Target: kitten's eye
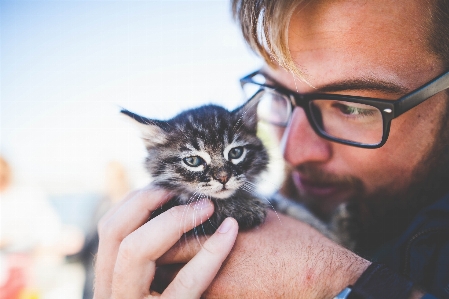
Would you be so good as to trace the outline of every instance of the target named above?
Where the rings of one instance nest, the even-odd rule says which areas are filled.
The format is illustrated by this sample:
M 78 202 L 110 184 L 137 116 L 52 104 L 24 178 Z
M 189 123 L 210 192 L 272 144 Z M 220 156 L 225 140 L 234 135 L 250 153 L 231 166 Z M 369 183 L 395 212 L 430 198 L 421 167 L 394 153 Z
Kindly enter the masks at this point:
M 205 162 L 201 157 L 197 156 L 191 156 L 183 159 L 183 162 L 187 165 L 191 167 L 198 167 L 204 164 Z
M 229 151 L 228 156 L 229 160 L 236 159 L 240 158 L 243 154 L 244 150 L 245 149 L 241 146 L 233 148 Z

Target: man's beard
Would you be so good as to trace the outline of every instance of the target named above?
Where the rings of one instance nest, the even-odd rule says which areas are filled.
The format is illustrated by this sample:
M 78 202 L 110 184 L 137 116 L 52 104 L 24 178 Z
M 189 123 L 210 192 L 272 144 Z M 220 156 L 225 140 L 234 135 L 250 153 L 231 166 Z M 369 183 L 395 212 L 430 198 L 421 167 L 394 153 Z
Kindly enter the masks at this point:
M 439 130 L 435 136 L 434 144 L 413 170 L 412 180 L 408 187 L 393 191 L 395 186 L 387 186 L 379 189 L 374 193 L 366 195 L 362 183 L 359 179 L 351 177 L 344 177 L 340 178 L 322 173 L 313 164 L 296 166 L 297 170 L 312 177 L 317 181 L 340 183 L 354 191 L 347 202 L 349 210 L 355 214 L 354 221 L 358 223 L 352 225 L 358 227 L 355 237 L 358 251 L 363 252 L 369 251 L 398 237 L 410 224 L 419 211 L 441 198 L 449 189 L 449 113 L 447 108 L 444 116 L 443 116 Z M 291 170 L 287 170 L 286 178 L 280 192 L 287 197 L 295 199 L 304 204 L 321 219 L 325 221 L 329 220 L 328 215 L 322 213 L 319 200 L 304 197 L 300 195 L 292 179 Z

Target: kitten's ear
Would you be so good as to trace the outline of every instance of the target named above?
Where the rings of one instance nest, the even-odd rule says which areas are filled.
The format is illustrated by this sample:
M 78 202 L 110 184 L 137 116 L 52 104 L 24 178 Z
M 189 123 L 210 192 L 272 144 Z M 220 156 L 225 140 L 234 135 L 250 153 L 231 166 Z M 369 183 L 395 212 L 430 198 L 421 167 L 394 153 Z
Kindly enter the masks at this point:
M 167 132 L 163 129 L 164 127 L 164 122 L 157 120 L 153 120 L 136 114 L 130 111 L 125 109 L 121 109 L 121 113 L 127 116 L 127 119 L 132 121 L 133 125 L 137 126 L 141 133 L 146 146 L 149 147 L 153 147 L 162 144 L 166 141 L 166 136 Z
M 250 131 L 252 132 L 256 132 L 257 130 L 257 124 L 258 120 L 257 115 L 257 107 L 258 101 L 254 100 L 250 100 L 252 101 L 249 101 L 243 105 L 235 109 L 232 113 L 234 115 L 234 119 L 237 126 L 241 125 L 245 127 Z

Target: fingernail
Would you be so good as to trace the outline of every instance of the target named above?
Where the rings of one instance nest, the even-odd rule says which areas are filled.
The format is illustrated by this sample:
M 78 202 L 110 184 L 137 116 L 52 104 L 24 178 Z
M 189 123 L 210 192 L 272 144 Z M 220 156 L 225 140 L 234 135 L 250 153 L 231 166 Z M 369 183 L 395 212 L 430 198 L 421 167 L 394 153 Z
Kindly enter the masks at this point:
M 223 234 L 228 232 L 231 228 L 232 226 L 232 222 L 231 218 L 226 218 L 219 227 L 218 230 L 218 232 Z
M 200 200 L 196 202 L 193 206 L 194 210 L 202 210 L 208 208 L 211 204 L 212 203 L 208 200 L 205 199 L 201 200 Z

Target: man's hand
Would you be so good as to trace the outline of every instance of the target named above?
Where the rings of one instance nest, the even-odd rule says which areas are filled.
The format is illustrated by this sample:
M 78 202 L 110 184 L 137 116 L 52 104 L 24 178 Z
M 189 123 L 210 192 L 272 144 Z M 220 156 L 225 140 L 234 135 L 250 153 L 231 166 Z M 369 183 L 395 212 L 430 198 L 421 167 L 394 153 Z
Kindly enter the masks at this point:
M 149 290 L 156 270 L 156 260 L 172 247 L 184 233 L 205 221 L 213 212 L 213 204 L 208 201 L 201 201 L 192 206 L 177 206 L 161 214 L 147 222 L 152 212 L 170 199 L 170 194 L 164 191 L 150 188 L 145 190 L 137 191 L 131 194 L 122 202 L 106 214 L 99 223 L 99 234 L 100 240 L 96 264 L 95 299 L 144 298 L 150 298 L 160 295 Z M 166 298 L 199 298 L 215 276 L 224 260 L 233 246 L 238 230 L 237 222 L 231 218 L 227 218 L 222 224 L 215 234 L 208 239 L 201 248 L 183 268 L 160 296 Z
M 215 298 L 332 298 L 348 285 L 353 283 L 371 263 L 327 239 L 308 225 L 285 216 L 269 212 L 265 223 L 259 227 L 250 231 L 240 232 L 234 247 L 217 276 L 205 293 L 204 297 Z M 161 257 L 157 262 L 159 266 L 155 280 L 162 289 L 169 283 L 175 274 L 177 268 L 176 264 L 188 262 L 200 249 L 197 240 L 192 239 L 188 242 L 181 242 Z

